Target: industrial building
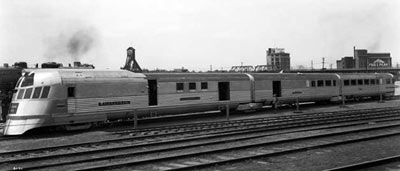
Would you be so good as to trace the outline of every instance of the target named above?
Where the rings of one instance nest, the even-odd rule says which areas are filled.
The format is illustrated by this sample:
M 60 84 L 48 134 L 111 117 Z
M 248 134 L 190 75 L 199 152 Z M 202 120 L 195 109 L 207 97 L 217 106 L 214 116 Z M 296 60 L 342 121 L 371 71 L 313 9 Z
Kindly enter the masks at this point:
M 268 48 L 267 53 L 267 66 L 268 70 L 276 71 L 277 70 L 289 71 L 290 69 L 290 54 L 285 52 L 284 48 Z
M 388 68 L 392 67 L 392 59 L 390 55 L 390 53 L 370 53 L 365 49 L 357 49 L 353 46 L 354 57 L 344 57 L 340 60 L 337 60 L 337 69 L 366 69 L 364 70 L 375 69 Z

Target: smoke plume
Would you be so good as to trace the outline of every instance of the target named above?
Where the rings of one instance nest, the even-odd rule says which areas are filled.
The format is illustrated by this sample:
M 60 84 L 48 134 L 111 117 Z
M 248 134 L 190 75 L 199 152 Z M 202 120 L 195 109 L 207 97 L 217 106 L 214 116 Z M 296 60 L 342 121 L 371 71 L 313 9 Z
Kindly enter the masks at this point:
M 85 54 L 86 53 L 91 49 L 94 43 L 95 39 L 95 35 L 94 35 L 90 32 L 87 31 L 89 30 L 80 30 L 76 32 L 75 32 L 69 40 L 68 39 L 67 48 L 68 54 L 74 57 L 78 57 Z
M 66 32 L 61 33 L 55 37 L 52 37 L 45 40 L 45 43 L 47 46 L 45 50 L 44 55 L 49 61 L 64 62 L 68 62 L 79 61 L 89 52 L 95 47 L 98 41 L 98 37 L 97 30 L 93 28 L 83 28 L 71 32 L 65 33 Z

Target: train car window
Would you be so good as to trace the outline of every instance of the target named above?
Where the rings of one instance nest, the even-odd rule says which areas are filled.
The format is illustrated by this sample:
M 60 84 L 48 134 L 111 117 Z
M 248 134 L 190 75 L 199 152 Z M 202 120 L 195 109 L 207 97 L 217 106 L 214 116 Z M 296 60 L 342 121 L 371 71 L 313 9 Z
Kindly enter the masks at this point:
M 318 80 L 317 82 L 317 86 L 320 87 L 324 86 L 324 80 Z
M 49 86 L 45 86 L 43 89 L 43 91 L 41 97 L 42 98 L 47 98 L 49 93 L 50 87 Z
M 25 91 L 25 89 L 19 89 L 17 99 L 22 99 L 23 95 Z
M 357 85 L 363 85 L 363 81 L 364 80 L 361 79 L 357 80 Z
M 196 90 L 196 83 L 192 83 L 194 82 L 190 83 L 189 84 L 189 90 L 193 90 L 191 91 Z
M 68 97 L 75 97 L 75 87 L 68 87 L 67 92 Z
M 375 85 L 376 83 L 375 84 L 375 79 L 371 79 L 370 81 L 371 85 Z
M 344 86 L 349 86 L 350 84 L 350 80 L 344 80 Z
M 208 88 L 208 82 L 201 82 L 201 90 L 207 90 Z
M 391 79 L 386 79 L 386 84 L 391 84 Z
M 316 85 L 315 81 L 311 81 L 311 87 L 316 87 Z
M 176 88 L 177 92 L 183 92 L 184 88 L 184 84 L 182 83 L 176 83 Z
M 34 99 L 39 98 L 42 88 L 43 87 L 36 87 L 34 90 L 34 92 L 32 98 Z
M 34 74 L 29 74 L 31 75 L 27 74 L 29 75 L 25 75 L 23 80 L 21 84 L 21 87 L 32 86 L 33 84 L 34 78 Z
M 333 86 L 336 86 L 336 80 L 333 80 Z
M 357 84 L 356 80 L 351 80 L 350 83 L 352 86 L 354 85 L 358 85 Z
M 328 86 L 332 86 L 332 81 L 330 80 L 325 80 L 325 85 Z
M 30 99 L 32 92 L 33 88 L 30 88 L 26 89 L 25 96 L 24 94 L 24 99 Z
M 365 79 L 364 81 L 364 85 L 369 85 L 370 83 L 369 79 Z

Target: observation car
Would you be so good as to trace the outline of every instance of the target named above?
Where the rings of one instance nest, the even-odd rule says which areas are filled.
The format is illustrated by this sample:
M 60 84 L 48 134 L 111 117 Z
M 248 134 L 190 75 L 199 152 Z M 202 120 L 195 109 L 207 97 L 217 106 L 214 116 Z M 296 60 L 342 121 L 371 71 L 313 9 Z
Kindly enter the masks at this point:
M 354 98 L 359 99 L 365 97 L 372 97 L 379 98 L 379 96 L 388 97 L 394 96 L 395 87 L 394 84 L 394 75 L 387 73 L 355 73 L 353 74 L 340 74 L 342 82 L 341 84 L 342 90 L 341 94 L 346 98 Z
M 302 102 L 310 101 L 338 101 L 344 98 L 375 96 L 382 94 L 388 97 L 393 96 L 394 88 L 392 74 L 341 74 L 319 73 L 300 73 L 296 74 L 286 73 L 149 73 L 143 74 L 120 70 L 116 71 L 104 70 L 70 69 L 36 69 L 22 76 L 15 87 L 16 91 L 13 97 L 10 109 L 10 113 L 7 119 L 3 135 L 18 135 L 35 128 L 52 126 L 57 127 L 63 127 L 67 129 L 87 128 L 94 124 L 112 120 L 133 118 L 136 113 L 138 117 L 151 117 L 162 115 L 219 110 L 224 110 L 227 103 L 231 109 L 239 110 L 258 109 L 265 105 L 270 105 L 274 94 L 281 103 L 292 103 L 298 100 Z M 352 85 L 352 80 L 362 80 L 363 84 Z M 372 84 L 370 79 L 379 80 Z

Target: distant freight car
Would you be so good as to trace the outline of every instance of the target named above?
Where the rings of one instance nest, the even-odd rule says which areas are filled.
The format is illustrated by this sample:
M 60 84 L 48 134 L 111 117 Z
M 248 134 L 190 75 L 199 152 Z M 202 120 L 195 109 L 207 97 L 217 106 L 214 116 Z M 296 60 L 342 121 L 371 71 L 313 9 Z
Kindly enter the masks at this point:
M 18 135 L 35 128 L 51 126 L 69 128 L 86 126 L 110 120 L 134 118 L 134 114 L 143 117 L 175 113 L 198 112 L 213 110 L 224 110 L 225 104 L 229 103 L 229 108 L 238 110 L 255 109 L 260 108 L 265 105 L 270 105 L 275 95 L 281 103 L 292 103 L 299 99 L 299 101 L 338 101 L 351 97 L 394 96 L 393 74 L 347 74 L 311 73 L 307 74 L 263 73 L 246 74 L 242 73 L 154 73 L 142 74 L 123 71 L 72 69 L 36 69 L 20 78 L 16 87 L 17 92 L 13 98 L 8 119 L 4 131 L 4 135 Z M 352 80 L 356 80 L 356 84 L 352 84 Z

